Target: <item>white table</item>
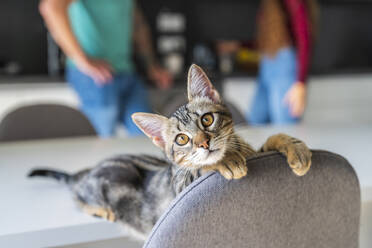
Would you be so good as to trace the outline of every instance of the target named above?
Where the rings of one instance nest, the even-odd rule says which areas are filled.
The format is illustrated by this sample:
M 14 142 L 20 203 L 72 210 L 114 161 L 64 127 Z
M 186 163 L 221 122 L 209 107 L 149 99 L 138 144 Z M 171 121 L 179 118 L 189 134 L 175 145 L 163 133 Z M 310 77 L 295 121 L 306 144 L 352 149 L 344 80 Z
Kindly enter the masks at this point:
M 96 218 L 81 213 L 74 203 L 68 191 L 64 186 L 49 180 L 35 179 L 29 180 L 26 176 L 30 169 L 36 166 L 48 166 L 73 172 L 83 168 L 92 166 L 100 160 L 109 156 L 120 153 L 141 153 L 160 154 L 159 150 L 146 138 L 100 140 L 96 138 L 75 138 L 53 140 L 7 143 L 0 144 L 0 247 L 43 247 L 58 246 L 114 238 L 125 236 L 119 225 L 106 222 Z M 359 177 L 362 189 L 362 203 L 361 248 L 372 247 L 372 239 L 369 235 L 372 231 L 372 165 L 371 161 L 372 145 L 372 127 L 336 127 L 332 128 L 318 127 L 299 127 L 288 128 L 245 128 L 238 131 L 253 145 L 257 147 L 270 135 L 279 132 L 285 132 L 302 139 L 312 148 L 329 150 L 341 154 L 347 158 L 354 167 Z

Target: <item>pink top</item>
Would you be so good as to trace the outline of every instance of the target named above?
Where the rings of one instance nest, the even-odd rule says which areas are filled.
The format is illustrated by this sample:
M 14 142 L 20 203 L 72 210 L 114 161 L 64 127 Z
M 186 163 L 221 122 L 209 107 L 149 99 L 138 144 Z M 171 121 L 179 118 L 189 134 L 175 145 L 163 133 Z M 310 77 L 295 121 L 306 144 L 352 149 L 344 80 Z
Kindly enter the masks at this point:
M 289 15 L 289 21 L 294 41 L 297 51 L 297 67 L 298 69 L 297 80 L 301 82 L 305 83 L 308 72 L 310 56 L 311 43 L 311 39 L 309 18 L 308 14 L 307 7 L 303 0 L 283 0 L 285 6 Z

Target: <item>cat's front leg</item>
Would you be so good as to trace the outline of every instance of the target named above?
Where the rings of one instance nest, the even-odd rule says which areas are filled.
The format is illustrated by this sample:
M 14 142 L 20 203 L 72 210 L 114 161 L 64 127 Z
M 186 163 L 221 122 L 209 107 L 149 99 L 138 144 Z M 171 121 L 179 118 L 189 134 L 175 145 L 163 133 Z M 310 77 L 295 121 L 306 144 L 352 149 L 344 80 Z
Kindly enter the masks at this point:
M 289 165 L 293 171 L 296 175 L 301 176 L 305 175 L 309 171 L 311 164 L 311 160 L 312 154 L 308 147 L 301 141 L 295 138 L 289 136 L 285 134 L 279 134 L 270 136 L 266 142 L 261 149 L 261 151 L 278 151 L 287 157 L 287 161 Z
M 112 222 L 115 222 L 116 218 L 115 215 L 111 209 L 95 206 L 89 206 L 91 205 L 83 204 L 85 205 L 81 205 L 83 211 L 88 214 L 94 216 L 102 218 Z
M 246 161 L 245 157 L 241 154 L 237 152 L 230 152 L 226 154 L 224 159 L 223 159 L 219 162 L 211 166 L 208 166 L 202 169 L 205 171 L 209 171 L 212 170 L 217 171 L 224 177 L 229 180 L 234 179 L 239 179 L 243 177 L 247 174 L 248 169 L 246 165 Z

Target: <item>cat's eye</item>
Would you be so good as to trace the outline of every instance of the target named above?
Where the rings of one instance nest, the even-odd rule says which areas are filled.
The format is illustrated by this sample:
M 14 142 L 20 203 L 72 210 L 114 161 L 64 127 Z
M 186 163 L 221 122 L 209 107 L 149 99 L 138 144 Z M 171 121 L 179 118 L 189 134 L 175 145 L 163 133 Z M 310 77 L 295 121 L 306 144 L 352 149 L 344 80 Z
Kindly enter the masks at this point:
M 208 114 L 204 114 L 201 119 L 201 122 L 204 127 L 208 127 L 211 126 L 214 121 L 214 118 L 212 114 L 210 113 L 206 113 Z
M 177 144 L 181 146 L 186 145 L 189 141 L 189 137 L 185 134 L 179 134 L 177 135 L 175 140 Z

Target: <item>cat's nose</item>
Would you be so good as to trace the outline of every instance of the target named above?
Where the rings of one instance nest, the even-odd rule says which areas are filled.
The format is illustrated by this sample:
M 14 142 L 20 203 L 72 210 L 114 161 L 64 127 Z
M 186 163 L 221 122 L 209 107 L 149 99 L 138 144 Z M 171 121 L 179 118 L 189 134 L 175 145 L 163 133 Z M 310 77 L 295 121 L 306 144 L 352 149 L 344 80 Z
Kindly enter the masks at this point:
M 208 149 L 209 147 L 209 139 L 205 139 L 203 142 L 199 143 L 198 147 L 201 148 Z
M 208 149 L 209 147 L 209 141 L 210 139 L 208 135 L 202 132 L 199 132 L 194 138 L 194 143 L 197 148 L 201 148 Z

